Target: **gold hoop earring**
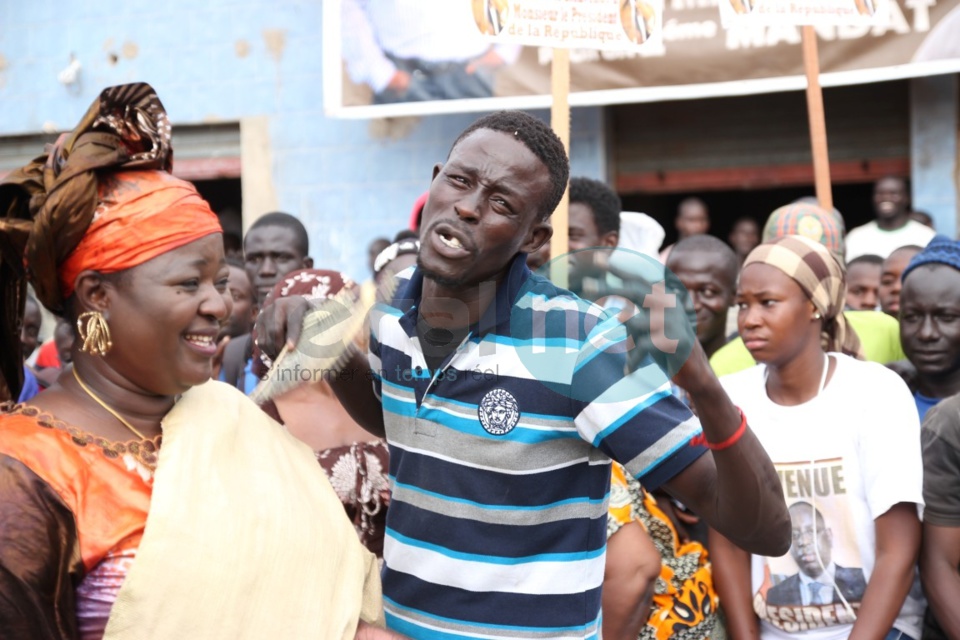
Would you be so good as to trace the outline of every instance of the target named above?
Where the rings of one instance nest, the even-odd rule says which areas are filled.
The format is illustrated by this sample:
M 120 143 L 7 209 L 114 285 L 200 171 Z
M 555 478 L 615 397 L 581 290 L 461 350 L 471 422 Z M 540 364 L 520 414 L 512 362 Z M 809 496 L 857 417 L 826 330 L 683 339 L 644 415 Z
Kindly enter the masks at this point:
M 81 350 L 92 355 L 105 356 L 112 347 L 112 342 L 109 328 L 103 314 L 99 311 L 89 311 L 79 315 L 77 319 L 77 327 L 79 335 L 82 341 Z

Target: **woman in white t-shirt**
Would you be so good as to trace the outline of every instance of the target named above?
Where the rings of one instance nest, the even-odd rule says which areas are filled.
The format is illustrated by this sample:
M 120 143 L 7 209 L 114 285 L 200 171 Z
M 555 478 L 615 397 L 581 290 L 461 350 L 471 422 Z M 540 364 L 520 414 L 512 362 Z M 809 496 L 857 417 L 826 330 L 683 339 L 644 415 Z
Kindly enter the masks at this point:
M 779 558 L 751 556 L 714 532 L 710 532 L 716 586 L 733 638 L 808 638 L 812 640 L 919 638 L 923 602 L 914 586 L 921 531 L 916 507 L 922 504 L 922 472 L 918 417 L 909 391 L 898 375 L 875 363 L 861 361 L 859 340 L 842 318 L 845 286 L 843 267 L 824 246 L 802 237 L 788 236 L 756 248 L 745 261 L 737 291 L 739 332 L 759 366 L 720 379 L 731 398 L 740 406 L 778 471 L 792 520 L 793 536 L 789 553 Z

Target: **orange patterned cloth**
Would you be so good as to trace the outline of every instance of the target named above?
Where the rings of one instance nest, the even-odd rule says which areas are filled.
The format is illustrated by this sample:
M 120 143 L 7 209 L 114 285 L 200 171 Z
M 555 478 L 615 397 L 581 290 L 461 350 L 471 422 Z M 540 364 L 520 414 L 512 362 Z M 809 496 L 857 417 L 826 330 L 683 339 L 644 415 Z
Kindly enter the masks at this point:
M 6 499 L 0 506 L 0 567 L 0 591 L 6 596 L 0 604 L 0 619 L 21 621 L 30 628 L 9 630 L 12 637 L 99 639 L 103 634 L 109 614 L 143 535 L 152 497 L 152 466 L 156 460 L 158 441 L 114 443 L 91 435 L 26 405 L 0 405 L 0 486 Z M 54 619 L 59 629 L 42 629 L 32 626 L 40 619 Z M 49 617 L 38 612 L 50 610 L 55 614 Z M 10 577 L 14 582 L 6 583 L 3 577 Z
M 610 504 L 608 514 L 608 538 L 630 521 L 637 520 L 643 525 L 661 556 L 661 571 L 655 587 L 651 613 L 639 636 L 642 640 L 666 640 L 670 638 L 682 638 L 686 640 L 717 639 L 726 637 L 718 612 L 718 597 L 713 585 L 712 570 L 706 549 L 699 542 L 682 542 L 669 518 L 659 507 L 654 497 L 643 489 L 638 481 L 627 475 L 621 465 L 613 463 Z
M 98 182 L 99 201 L 92 221 L 81 241 L 58 270 L 62 295 L 66 298 L 72 293 L 77 275 L 87 269 L 108 273 L 117 272 L 136 266 L 165 253 L 222 230 L 216 215 L 191 184 L 162 171 L 122 171 L 104 176 Z
M 95 438 L 30 406 L 17 405 L 0 414 L 0 454 L 16 459 L 36 474 L 52 488 L 74 514 L 81 536 L 80 555 L 86 571 L 90 571 L 111 550 L 128 544 L 142 535 L 150 503 L 152 481 L 148 467 L 124 445 Z

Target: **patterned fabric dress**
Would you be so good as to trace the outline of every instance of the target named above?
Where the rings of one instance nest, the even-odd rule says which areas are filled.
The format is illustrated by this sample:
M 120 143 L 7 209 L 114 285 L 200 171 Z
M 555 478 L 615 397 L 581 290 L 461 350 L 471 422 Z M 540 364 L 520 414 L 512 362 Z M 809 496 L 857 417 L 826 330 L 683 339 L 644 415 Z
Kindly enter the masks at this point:
M 380 559 L 383 554 L 386 514 L 390 501 L 388 449 L 384 441 L 360 441 L 314 452 L 352 522 L 363 545 Z M 292 271 L 276 284 L 263 304 L 268 304 L 280 298 L 299 296 L 311 302 L 326 300 L 346 289 L 357 289 L 357 285 L 347 276 L 335 271 L 314 269 Z M 337 421 L 347 421 L 356 424 L 340 404 L 329 385 L 314 380 L 312 387 L 318 415 L 324 415 L 324 425 L 335 433 Z M 259 380 L 267 379 L 274 362 L 260 351 L 254 331 L 253 370 Z M 282 424 L 286 422 L 273 399 L 260 404 L 262 410 Z M 293 388 L 284 390 L 287 394 L 295 392 Z
M 390 500 L 390 489 L 387 475 L 389 460 L 388 449 L 384 441 L 360 442 L 316 452 L 317 458 L 327 475 L 355 528 L 362 544 L 379 558 L 383 556 L 383 546 L 387 508 Z
M 718 613 L 718 599 L 713 584 L 711 567 L 706 549 L 698 542 L 682 542 L 669 518 L 659 507 L 654 497 L 643 489 L 639 482 L 625 473 L 621 465 L 613 463 L 607 534 L 608 538 L 630 521 L 637 520 L 643 525 L 661 556 L 661 570 L 655 586 L 651 613 L 639 636 L 642 640 L 699 640 L 703 639 L 722 640 L 727 638 Z

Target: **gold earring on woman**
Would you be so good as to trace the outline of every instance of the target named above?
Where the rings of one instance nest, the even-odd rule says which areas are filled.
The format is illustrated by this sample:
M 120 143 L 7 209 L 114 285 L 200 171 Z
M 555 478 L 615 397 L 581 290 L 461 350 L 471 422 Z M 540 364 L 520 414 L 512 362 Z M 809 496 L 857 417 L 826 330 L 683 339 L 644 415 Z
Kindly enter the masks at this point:
M 105 356 L 112 347 L 112 342 L 109 328 L 103 314 L 99 311 L 89 311 L 79 315 L 77 319 L 77 327 L 82 344 L 81 350 L 92 355 Z

